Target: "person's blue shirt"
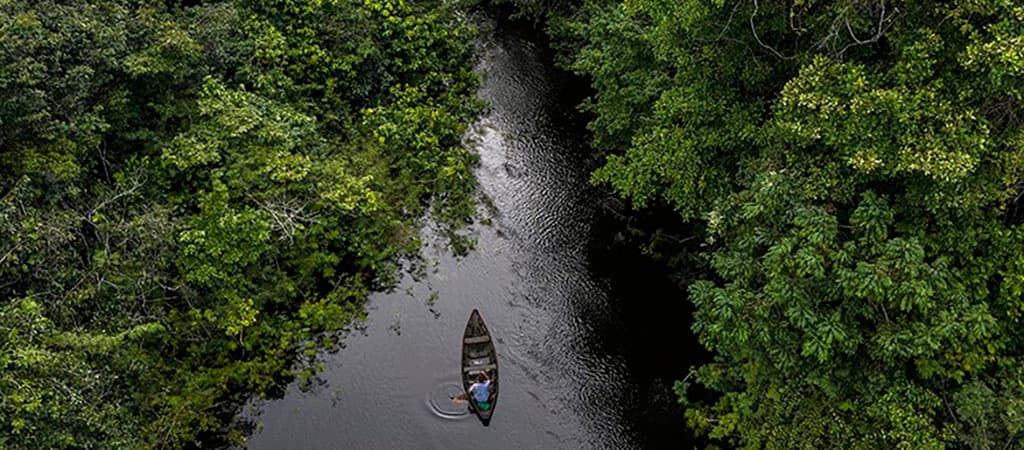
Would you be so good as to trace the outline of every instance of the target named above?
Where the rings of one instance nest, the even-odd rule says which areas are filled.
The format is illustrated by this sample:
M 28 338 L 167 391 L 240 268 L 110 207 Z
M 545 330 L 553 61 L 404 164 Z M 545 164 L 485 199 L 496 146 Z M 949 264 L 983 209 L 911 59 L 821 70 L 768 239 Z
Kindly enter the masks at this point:
M 491 381 L 487 380 L 482 383 L 475 383 L 471 386 L 469 390 L 472 395 L 477 402 L 486 402 L 489 398 L 489 389 Z

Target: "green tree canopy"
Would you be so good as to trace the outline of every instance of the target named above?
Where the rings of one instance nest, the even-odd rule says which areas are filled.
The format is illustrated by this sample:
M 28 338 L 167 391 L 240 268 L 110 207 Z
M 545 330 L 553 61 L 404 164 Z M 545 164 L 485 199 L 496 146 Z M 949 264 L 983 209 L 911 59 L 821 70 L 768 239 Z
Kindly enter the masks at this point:
M 1024 7 L 1010 0 L 911 3 L 878 0 L 769 2 L 759 1 L 590 0 L 548 22 L 567 67 L 592 79 L 595 93 L 583 107 L 592 113 L 595 144 L 609 156 L 592 178 L 640 207 L 667 205 L 704 234 L 704 259 L 707 275 L 687 287 L 696 309 L 692 327 L 715 360 L 696 370 L 696 381 L 719 395 L 710 405 L 687 400 L 688 383 L 677 384 L 692 427 L 716 441 L 745 447 L 792 448 L 958 447 L 1004 448 L 1024 441 L 1021 324 L 1024 233 L 1018 203 L 1024 180 Z
M 361 304 L 368 291 L 392 280 L 396 256 L 416 250 L 418 225 L 427 207 L 451 233 L 472 213 L 474 157 L 459 144 L 464 127 L 477 112 L 470 31 L 449 8 L 426 2 L 393 0 L 311 0 L 170 2 L 106 0 L 0 1 L 0 395 L 0 448 L 183 448 L 243 441 L 231 422 L 243 400 L 272 393 L 293 376 L 297 352 L 315 355 L 318 344 L 332 345 L 337 332 L 365 314 Z M 300 368 L 307 376 L 315 360 Z

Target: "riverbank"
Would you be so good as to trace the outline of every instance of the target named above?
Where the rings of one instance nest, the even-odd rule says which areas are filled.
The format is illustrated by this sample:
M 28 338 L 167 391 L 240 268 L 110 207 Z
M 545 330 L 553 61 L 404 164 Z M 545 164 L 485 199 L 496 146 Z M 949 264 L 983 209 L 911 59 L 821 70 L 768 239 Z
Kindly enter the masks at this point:
M 429 230 L 423 237 L 427 266 L 422 278 L 405 277 L 394 291 L 371 294 L 365 330 L 347 338 L 345 350 L 324 357 L 325 367 L 316 386 L 306 393 L 293 384 L 282 399 L 254 404 L 260 428 L 250 439 L 250 448 L 464 448 L 484 433 L 491 448 L 653 448 L 663 442 L 690 442 L 670 384 L 686 375 L 688 360 L 651 351 L 686 340 L 687 328 L 672 325 L 670 315 L 685 314 L 686 301 L 663 271 L 630 246 L 614 244 L 620 224 L 606 216 L 601 205 L 602 193 L 588 183 L 593 162 L 585 118 L 575 110 L 585 91 L 577 79 L 554 68 L 546 38 L 527 25 L 484 16 L 474 19 L 482 31 L 477 46 L 481 59 L 476 69 L 483 80 L 479 94 L 491 107 L 471 130 L 466 142 L 472 142 L 481 162 L 475 174 L 492 207 L 490 225 L 472 225 L 477 241 L 475 250 L 462 258 L 451 255 Z M 490 427 L 482 430 L 476 421 L 446 405 L 448 390 L 458 387 L 459 340 L 468 313 L 478 308 L 496 338 L 503 383 L 502 397 Z

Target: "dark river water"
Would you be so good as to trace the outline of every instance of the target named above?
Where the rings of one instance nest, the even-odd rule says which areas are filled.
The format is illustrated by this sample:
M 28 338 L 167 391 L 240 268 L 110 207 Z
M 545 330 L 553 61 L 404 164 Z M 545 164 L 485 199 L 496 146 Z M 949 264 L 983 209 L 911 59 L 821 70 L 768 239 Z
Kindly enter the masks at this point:
M 586 92 L 580 81 L 554 69 L 542 34 L 523 26 L 478 16 L 480 60 L 477 69 L 483 80 L 479 95 L 492 106 L 467 135 L 467 141 L 481 156 L 476 175 L 491 204 L 492 225 L 472 225 L 479 244 L 470 255 L 457 259 L 444 250 L 443 241 L 425 230 L 426 275 L 416 280 L 407 275 L 392 292 L 371 295 L 365 331 L 348 336 L 345 349 L 324 356 L 326 369 L 319 377 L 323 382 L 308 392 L 291 385 L 283 398 L 252 405 L 250 413 L 260 425 L 248 443 L 251 449 L 574 449 L 689 448 L 691 440 L 671 389 L 671 381 L 683 378 L 689 364 L 688 309 L 684 295 L 669 282 L 663 270 L 617 242 L 618 225 L 603 214 L 601 193 L 588 183 L 592 163 L 584 119 L 574 109 Z M 473 308 L 478 308 L 496 340 L 502 390 L 489 428 L 447 399 L 459 389 L 460 341 L 467 318 Z

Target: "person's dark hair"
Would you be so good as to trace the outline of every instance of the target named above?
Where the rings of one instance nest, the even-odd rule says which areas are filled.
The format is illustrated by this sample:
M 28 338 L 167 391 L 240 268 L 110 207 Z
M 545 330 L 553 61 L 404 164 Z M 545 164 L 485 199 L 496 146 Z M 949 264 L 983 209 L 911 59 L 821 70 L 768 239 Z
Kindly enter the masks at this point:
M 482 382 L 486 381 L 486 376 L 481 372 L 479 372 L 477 377 L 477 381 L 482 383 Z

